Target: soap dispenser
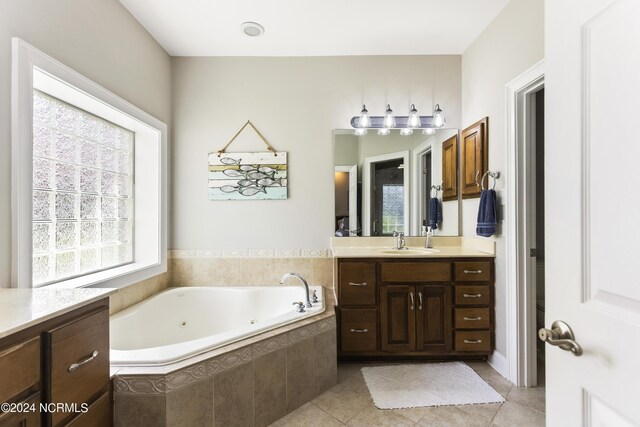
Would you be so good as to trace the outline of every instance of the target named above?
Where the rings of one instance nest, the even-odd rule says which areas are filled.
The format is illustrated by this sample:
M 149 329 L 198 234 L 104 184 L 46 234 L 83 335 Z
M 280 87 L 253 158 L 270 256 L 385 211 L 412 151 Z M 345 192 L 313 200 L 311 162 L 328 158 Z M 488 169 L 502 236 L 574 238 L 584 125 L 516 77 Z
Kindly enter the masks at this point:
M 433 248 L 433 244 L 432 239 L 433 235 L 431 227 L 428 227 L 428 229 L 426 233 L 425 245 L 425 248 Z

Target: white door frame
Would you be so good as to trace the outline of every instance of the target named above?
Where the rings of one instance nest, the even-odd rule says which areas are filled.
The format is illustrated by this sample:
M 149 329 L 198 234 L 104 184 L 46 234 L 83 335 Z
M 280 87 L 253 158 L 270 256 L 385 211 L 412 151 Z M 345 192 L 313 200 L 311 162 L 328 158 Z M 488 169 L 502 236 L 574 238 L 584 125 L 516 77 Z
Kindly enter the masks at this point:
M 532 265 L 529 249 L 535 247 L 535 233 L 531 237 L 532 218 L 526 215 L 534 206 L 531 191 L 536 189 L 528 184 L 527 179 L 531 174 L 531 161 L 530 142 L 535 135 L 535 127 L 531 125 L 535 112 L 531 110 L 530 96 L 544 86 L 544 61 L 540 61 L 506 85 L 506 118 L 507 164 L 506 176 L 507 198 L 506 209 L 507 213 L 506 254 L 506 293 L 507 309 L 506 318 L 508 379 L 518 386 L 536 386 L 536 302 L 535 269 Z
M 411 236 L 421 236 L 421 226 L 420 219 L 422 217 L 424 206 L 421 199 L 421 195 L 426 193 L 428 190 L 424 188 L 424 182 L 422 178 L 423 173 L 422 168 L 421 156 L 432 151 L 433 137 L 432 137 L 411 150 L 412 158 L 411 157 L 413 167 L 411 169 L 411 199 L 413 202 L 411 208 L 411 219 L 412 217 L 410 232 Z M 433 157 L 431 158 L 430 173 L 433 171 Z
M 349 236 L 357 236 L 357 165 L 353 165 L 343 166 L 335 166 L 335 172 L 343 172 L 349 174 L 349 201 L 348 205 L 349 217 Z
M 371 236 L 371 178 L 372 164 L 395 159 L 403 159 L 404 166 L 403 171 L 403 180 L 405 189 L 404 194 L 404 229 L 406 234 L 409 234 L 410 214 L 410 161 L 409 150 L 364 158 L 362 176 L 362 196 L 363 204 L 362 208 L 363 218 L 362 222 L 363 236 Z

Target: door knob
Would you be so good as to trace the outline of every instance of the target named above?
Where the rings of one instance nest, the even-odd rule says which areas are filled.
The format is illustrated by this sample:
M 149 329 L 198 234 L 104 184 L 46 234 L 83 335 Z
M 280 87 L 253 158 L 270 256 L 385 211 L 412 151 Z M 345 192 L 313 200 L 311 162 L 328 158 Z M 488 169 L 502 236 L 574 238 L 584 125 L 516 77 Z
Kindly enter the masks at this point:
M 571 328 L 563 321 L 557 320 L 553 322 L 551 329 L 542 328 L 538 331 L 538 335 L 541 341 L 548 343 L 554 346 L 557 346 L 564 350 L 572 352 L 575 356 L 581 356 L 583 352 L 582 348 L 575 340 L 575 336 Z

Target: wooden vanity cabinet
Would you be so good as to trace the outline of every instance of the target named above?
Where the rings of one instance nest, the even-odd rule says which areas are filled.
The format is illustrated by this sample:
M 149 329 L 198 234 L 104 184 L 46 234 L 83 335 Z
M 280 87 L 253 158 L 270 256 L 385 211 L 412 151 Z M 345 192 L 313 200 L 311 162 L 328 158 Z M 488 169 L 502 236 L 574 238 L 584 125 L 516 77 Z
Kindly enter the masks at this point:
M 403 357 L 445 358 L 482 357 L 493 353 L 493 259 L 397 259 L 379 258 L 375 259 L 338 259 L 338 287 L 339 357 L 346 359 L 361 357 L 380 357 L 384 358 Z
M 462 199 L 479 197 L 481 193 L 481 187 L 478 183 L 488 169 L 488 117 L 486 117 L 476 123 L 463 130 L 461 139 L 462 153 L 461 159 L 462 163 L 461 173 L 462 189 Z
M 63 426 L 112 426 L 112 399 L 110 390 L 108 298 L 104 298 L 0 339 L 0 402 L 33 404 L 36 410 L 22 413 L 12 412 L 0 412 L 0 427 Z M 71 405 L 76 404 L 77 411 L 67 412 L 52 405 L 61 403 Z M 41 405 L 47 405 L 53 410 L 41 411 Z M 82 413 L 84 403 L 87 409 Z

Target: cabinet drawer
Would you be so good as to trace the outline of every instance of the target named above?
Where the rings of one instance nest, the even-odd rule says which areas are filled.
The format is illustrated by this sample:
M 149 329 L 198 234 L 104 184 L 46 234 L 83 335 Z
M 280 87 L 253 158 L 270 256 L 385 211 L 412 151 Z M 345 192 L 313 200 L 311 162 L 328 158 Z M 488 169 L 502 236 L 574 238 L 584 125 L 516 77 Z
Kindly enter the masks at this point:
M 40 383 L 40 338 L 36 337 L 28 341 L 1 351 L 0 352 L 0 372 L 2 376 L 0 383 L 0 403 L 9 401 L 11 398 L 25 391 L 31 387 Z
M 96 427 L 111 426 L 113 425 L 111 396 L 108 391 L 101 396 L 92 404 L 89 407 L 87 412 L 79 415 L 70 422 L 66 427 Z
M 491 262 L 457 262 L 454 264 L 455 276 L 455 281 L 460 282 L 470 282 L 489 281 L 491 277 Z
M 45 333 L 50 346 L 50 397 L 52 403 L 74 403 L 79 404 L 88 402 L 101 392 L 109 383 L 109 318 L 107 308 L 68 323 Z M 51 415 L 53 426 L 68 417 L 70 413 L 56 412 Z
M 382 282 L 394 282 L 398 283 L 409 282 L 449 282 L 451 279 L 451 267 L 450 263 L 442 262 L 425 262 L 419 263 L 404 262 L 400 263 L 381 263 L 381 278 Z
M 373 351 L 377 350 L 377 309 L 341 309 L 341 350 L 344 352 L 352 352 Z
M 20 404 L 28 405 L 28 409 L 35 408 L 35 411 L 15 412 L 6 412 L 4 413 L 0 412 L 0 427 L 40 427 L 41 423 L 41 415 L 39 406 L 41 401 L 40 398 L 40 392 L 33 394 L 30 398 L 19 403 Z
M 491 335 L 490 331 L 455 331 L 455 351 L 491 351 Z
M 363 262 L 348 262 L 340 264 L 340 276 L 339 301 L 340 305 L 374 305 L 376 301 L 375 264 Z
M 488 305 L 490 302 L 489 286 L 455 286 L 455 305 Z
M 454 317 L 455 321 L 454 327 L 458 329 L 484 329 L 490 327 L 490 312 L 489 308 L 455 308 L 455 313 Z

